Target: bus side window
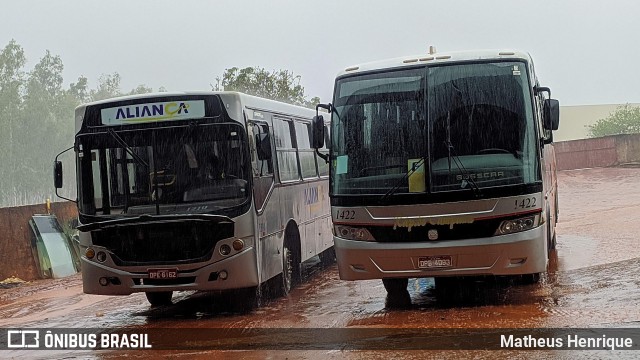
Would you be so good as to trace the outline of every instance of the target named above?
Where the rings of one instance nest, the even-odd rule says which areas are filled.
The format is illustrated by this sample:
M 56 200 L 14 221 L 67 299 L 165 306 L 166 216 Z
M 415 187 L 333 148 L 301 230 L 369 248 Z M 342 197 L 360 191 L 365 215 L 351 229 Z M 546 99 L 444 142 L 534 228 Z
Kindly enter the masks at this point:
M 274 139 L 276 147 L 278 169 L 280 181 L 284 181 L 299 180 L 299 175 L 297 157 L 296 155 L 297 151 L 293 139 L 291 125 L 292 125 L 291 121 L 274 118 L 273 122 L 274 126 Z
M 302 178 L 304 179 L 315 178 L 317 177 L 316 163 L 314 150 L 311 148 L 310 139 L 310 129 L 309 124 L 296 121 L 294 124 L 295 128 L 297 146 Z
M 273 162 L 272 158 L 261 160 L 258 158 L 257 149 L 258 144 L 256 142 L 260 135 L 269 133 L 268 124 L 253 123 L 248 129 L 249 140 L 251 156 L 251 160 L 253 176 L 254 189 L 253 189 L 255 205 L 258 212 L 263 211 L 267 197 L 273 183 Z
M 249 139 L 251 154 L 251 160 L 253 172 L 254 176 L 258 177 L 265 176 L 273 176 L 273 162 L 272 158 L 264 159 L 263 160 L 259 159 L 257 148 L 259 139 L 264 138 L 263 134 L 269 134 L 268 125 L 264 124 L 253 123 L 249 128 Z

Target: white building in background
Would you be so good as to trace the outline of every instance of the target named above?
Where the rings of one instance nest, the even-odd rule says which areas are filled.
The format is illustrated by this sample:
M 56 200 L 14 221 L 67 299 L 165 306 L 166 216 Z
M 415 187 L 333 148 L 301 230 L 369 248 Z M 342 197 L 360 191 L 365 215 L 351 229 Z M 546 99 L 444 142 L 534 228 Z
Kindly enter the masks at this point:
M 594 124 L 599 120 L 607 117 L 620 106 L 625 104 L 604 104 L 600 105 L 560 106 L 560 125 L 558 130 L 554 132 L 554 141 L 561 141 L 581 139 L 587 138 L 589 130 L 588 126 Z M 630 103 L 631 106 L 640 106 L 640 103 Z

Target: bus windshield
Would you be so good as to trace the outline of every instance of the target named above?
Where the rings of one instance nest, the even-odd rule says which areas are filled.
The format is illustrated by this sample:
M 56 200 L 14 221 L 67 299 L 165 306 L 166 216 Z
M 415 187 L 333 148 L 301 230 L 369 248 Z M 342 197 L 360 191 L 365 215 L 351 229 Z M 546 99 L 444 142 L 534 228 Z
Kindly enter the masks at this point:
M 248 157 L 246 139 L 243 128 L 238 124 L 202 124 L 195 126 L 182 126 L 129 130 L 119 130 L 94 134 L 83 134 L 78 136 L 79 145 L 80 199 L 81 212 L 88 215 L 115 214 L 154 214 L 159 203 L 161 213 L 185 212 L 210 212 L 244 204 L 249 194 L 247 162 Z
M 395 193 L 432 193 L 450 191 L 467 191 L 497 186 L 530 184 L 540 180 L 532 102 L 526 62 L 488 62 L 424 67 L 345 77 L 337 81 L 334 101 L 335 113 L 332 119 L 333 182 L 332 189 L 334 195 L 349 194 L 387 194 L 391 190 Z

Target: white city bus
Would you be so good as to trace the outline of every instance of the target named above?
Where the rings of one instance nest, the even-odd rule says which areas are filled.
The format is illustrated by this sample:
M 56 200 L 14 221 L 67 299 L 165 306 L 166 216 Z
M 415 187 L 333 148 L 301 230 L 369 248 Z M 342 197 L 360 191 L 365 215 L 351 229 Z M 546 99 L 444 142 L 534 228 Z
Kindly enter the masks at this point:
M 76 108 L 76 127 L 75 148 L 77 165 L 79 226 L 84 293 L 119 296 L 143 291 L 152 305 L 171 303 L 172 292 L 183 290 L 236 290 L 238 305 L 252 307 L 262 284 L 268 282 L 285 295 L 300 278 L 301 262 L 332 251 L 331 224 L 328 196 L 328 166 L 317 158 L 310 144 L 310 123 L 314 114 L 313 110 L 233 92 L 187 92 L 137 95 L 84 104 Z M 62 164 L 56 161 L 54 174 L 57 189 L 62 185 Z
M 436 277 L 436 287 L 458 277 L 489 275 L 517 275 L 535 281 L 546 271 L 549 251 L 555 246 L 555 226 L 557 219 L 556 163 L 551 131 L 557 129 L 559 120 L 558 101 L 547 98 L 551 90 L 539 85 L 529 54 L 515 51 L 468 51 L 470 52 L 432 53 L 353 66 L 339 73 L 336 80 L 333 103 L 319 106 L 331 111 L 330 188 L 335 251 L 341 278 L 346 280 L 381 279 L 389 293 L 406 292 L 408 278 Z M 313 121 L 313 147 L 323 147 L 323 123 L 320 116 Z

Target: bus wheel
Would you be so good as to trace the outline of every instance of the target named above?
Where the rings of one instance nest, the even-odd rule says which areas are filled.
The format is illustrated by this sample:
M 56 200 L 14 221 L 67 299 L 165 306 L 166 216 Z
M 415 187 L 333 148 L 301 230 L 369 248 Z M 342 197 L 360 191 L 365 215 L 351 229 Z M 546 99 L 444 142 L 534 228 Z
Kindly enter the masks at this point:
M 387 292 L 390 296 L 397 295 L 403 295 L 407 293 L 408 279 L 406 278 L 386 278 L 382 280 L 383 284 Z
M 288 236 L 286 236 L 283 248 L 283 254 L 282 258 L 283 264 L 283 270 L 280 276 L 280 295 L 285 296 L 294 288 L 294 286 L 300 282 L 300 268 L 301 270 L 299 251 L 298 252 L 299 237 L 296 231 L 288 231 Z
M 171 305 L 172 303 L 171 298 L 172 300 L 172 291 L 168 291 L 164 292 L 145 292 L 145 294 L 149 303 L 153 306 Z
M 282 278 L 281 291 L 282 295 L 287 295 L 294 287 L 298 283 L 300 279 L 300 264 L 295 253 L 295 250 L 290 247 L 285 245 L 283 252 L 283 271 Z

